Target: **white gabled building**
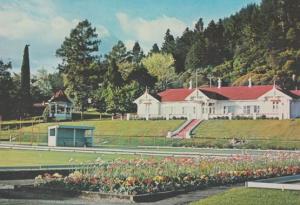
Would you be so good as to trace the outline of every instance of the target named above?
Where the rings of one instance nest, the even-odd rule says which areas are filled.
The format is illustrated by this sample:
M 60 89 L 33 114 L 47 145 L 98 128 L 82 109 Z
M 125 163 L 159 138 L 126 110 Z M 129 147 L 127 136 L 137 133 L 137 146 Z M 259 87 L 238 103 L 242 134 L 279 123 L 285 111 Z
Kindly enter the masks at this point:
M 168 89 L 157 94 L 157 97 L 150 95 L 147 90 L 144 94 L 134 101 L 137 106 L 137 113 L 138 117 L 148 119 L 162 117 L 168 119 L 184 117 L 190 119 L 209 119 L 219 117 L 227 117 L 230 119 L 237 116 L 244 117 L 250 117 L 255 119 L 258 117 L 264 116 L 267 118 L 272 118 L 287 119 L 300 117 L 300 90 L 284 90 L 277 86 L 273 85 L 264 85 L 252 86 L 250 79 L 248 86 L 244 86 L 222 87 L 220 80 L 218 87 L 202 87 L 197 89 L 191 88 Z

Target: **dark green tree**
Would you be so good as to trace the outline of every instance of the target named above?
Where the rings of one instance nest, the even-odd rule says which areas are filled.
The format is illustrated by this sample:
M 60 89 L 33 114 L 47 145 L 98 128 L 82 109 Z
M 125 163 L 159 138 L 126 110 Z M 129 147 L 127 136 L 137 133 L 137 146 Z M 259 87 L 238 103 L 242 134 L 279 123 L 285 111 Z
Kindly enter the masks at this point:
M 144 56 L 143 52 L 138 42 L 135 42 L 135 43 L 132 50 L 132 62 L 135 63 L 139 63 Z
M 161 51 L 165 53 L 168 53 L 173 55 L 175 51 L 175 46 L 176 46 L 174 37 L 173 36 L 170 32 L 170 28 L 169 30 L 168 28 L 165 34 L 164 41 L 162 45 Z
M 203 33 L 204 29 L 204 25 L 203 20 L 204 19 L 200 18 L 195 25 L 195 30 L 194 28 L 195 32 Z
M 153 88 L 157 80 L 154 76 L 150 75 L 147 69 L 141 64 L 135 66 L 134 70 L 129 74 L 128 80 L 131 81 L 136 81 L 140 85 L 142 89 L 145 89 L 146 87 L 151 88 Z
M 4 63 L 1 59 L 0 61 L 0 107 L 0 116 L 2 119 L 6 119 L 7 118 L 15 112 L 15 110 L 12 105 L 13 101 L 12 91 L 14 88 L 13 84 L 13 80 L 10 73 L 9 69 L 11 69 L 11 63 Z
M 149 52 L 149 54 L 155 53 L 159 53 L 160 51 L 159 47 L 158 46 L 156 42 L 155 44 L 153 44 L 152 48 Z
M 106 56 L 107 59 L 115 59 L 117 62 L 121 62 L 127 59 L 128 55 L 125 44 L 121 41 L 118 41 L 116 45 L 113 46 L 111 51 Z
M 23 56 L 23 59 L 21 69 L 21 83 L 20 92 L 21 100 L 20 104 L 21 114 L 23 116 L 29 115 L 31 112 L 32 107 L 32 103 L 30 89 L 30 83 L 31 85 L 30 78 L 30 71 L 29 52 L 29 45 L 25 45 Z
M 62 58 L 62 63 L 57 67 L 60 71 L 65 77 L 64 79 L 67 90 L 70 96 L 74 98 L 76 104 L 83 110 L 87 105 L 87 99 L 91 96 L 91 92 L 99 86 L 101 76 L 100 75 L 102 67 L 100 65 L 98 52 L 99 48 L 100 41 L 96 32 L 96 28 L 93 28 L 91 24 L 87 19 L 83 21 L 79 22 L 77 26 L 71 30 L 70 36 L 66 37 L 60 48 L 56 52 L 56 56 Z
M 206 41 L 202 38 L 203 39 L 198 39 L 188 52 L 186 57 L 185 64 L 186 69 L 196 70 L 202 67 L 204 67 L 208 65 L 207 54 L 207 48 Z
M 185 62 L 187 54 L 192 46 L 198 38 L 200 38 L 204 35 L 200 34 L 196 36 L 195 33 L 187 28 L 186 29 L 181 37 L 176 40 L 176 47 L 174 55 L 175 63 L 175 67 L 176 73 L 180 73 L 184 71 L 185 71 Z
M 124 81 L 120 72 L 119 73 L 119 69 L 115 59 L 111 59 L 110 63 L 109 63 L 106 80 L 106 85 L 110 84 L 111 85 L 115 87 L 122 87 L 120 86 L 124 85 Z

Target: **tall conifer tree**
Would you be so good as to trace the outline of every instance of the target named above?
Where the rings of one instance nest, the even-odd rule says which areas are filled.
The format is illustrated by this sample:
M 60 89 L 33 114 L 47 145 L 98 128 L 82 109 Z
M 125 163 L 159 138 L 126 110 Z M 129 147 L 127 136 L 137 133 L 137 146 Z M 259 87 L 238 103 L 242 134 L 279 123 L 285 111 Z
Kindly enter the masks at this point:
M 20 90 L 21 102 L 20 109 L 22 113 L 20 114 L 24 115 L 22 116 L 30 114 L 32 106 L 30 90 L 30 71 L 29 52 L 29 45 L 25 45 L 23 56 L 23 58 L 21 70 L 21 86 Z

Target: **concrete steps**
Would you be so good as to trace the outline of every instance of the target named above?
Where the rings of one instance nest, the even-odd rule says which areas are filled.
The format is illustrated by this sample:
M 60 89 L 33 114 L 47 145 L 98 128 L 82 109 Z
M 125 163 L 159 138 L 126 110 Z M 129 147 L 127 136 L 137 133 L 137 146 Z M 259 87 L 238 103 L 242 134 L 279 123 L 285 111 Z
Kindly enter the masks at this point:
M 170 137 L 175 138 L 191 138 L 191 132 L 194 128 L 200 124 L 201 120 L 196 119 L 192 119 L 192 120 L 187 121 L 183 126 L 178 129 L 180 130 L 176 130 L 172 136 Z

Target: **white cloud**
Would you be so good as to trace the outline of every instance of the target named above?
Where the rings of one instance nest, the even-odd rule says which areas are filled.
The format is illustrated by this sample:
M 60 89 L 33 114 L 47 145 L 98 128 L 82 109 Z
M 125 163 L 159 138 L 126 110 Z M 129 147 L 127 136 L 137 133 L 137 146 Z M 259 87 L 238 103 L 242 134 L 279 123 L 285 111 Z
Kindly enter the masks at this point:
M 71 29 L 74 28 L 79 21 L 78 19 L 74 19 L 70 20 L 63 17 L 57 14 L 55 6 L 52 1 L 28 0 L 30 1 L 12 1 L 7 3 L 0 6 L 0 36 L 11 40 L 18 39 L 41 39 L 45 43 L 51 43 L 61 41 L 69 34 Z M 101 34 L 101 36 L 109 36 L 108 30 L 104 26 L 100 25 L 96 28 Z
M 132 50 L 135 43 L 135 41 L 133 40 L 125 40 L 124 43 L 127 49 L 128 50 Z
M 174 17 L 162 16 L 158 18 L 152 20 L 148 20 L 141 18 L 131 18 L 125 13 L 120 12 L 116 14 L 117 20 L 118 20 L 123 31 L 127 34 L 132 38 L 137 40 L 141 44 L 144 49 L 149 50 L 154 43 L 162 44 L 163 38 L 167 29 L 169 28 L 174 36 L 180 36 L 187 26 L 184 22 Z
M 71 29 L 78 25 L 79 19 L 69 19 L 58 13 L 58 9 L 52 0 L 28 0 L 24 1 L 13 0 L 9 1 L 5 1 L 0 3 L 0 45 L 0 58 L 11 60 L 13 64 L 13 67 L 20 68 L 23 46 L 26 44 L 30 44 L 31 66 L 35 69 L 43 66 L 50 67 L 56 67 L 58 59 L 55 56 L 55 51 L 62 43 L 65 37 L 69 35 Z M 100 38 L 106 37 L 110 35 L 107 29 L 101 25 L 97 25 L 96 29 L 100 34 Z
M 96 27 L 97 32 L 100 38 L 104 38 L 110 36 L 110 33 L 107 28 L 102 25 L 100 25 Z

